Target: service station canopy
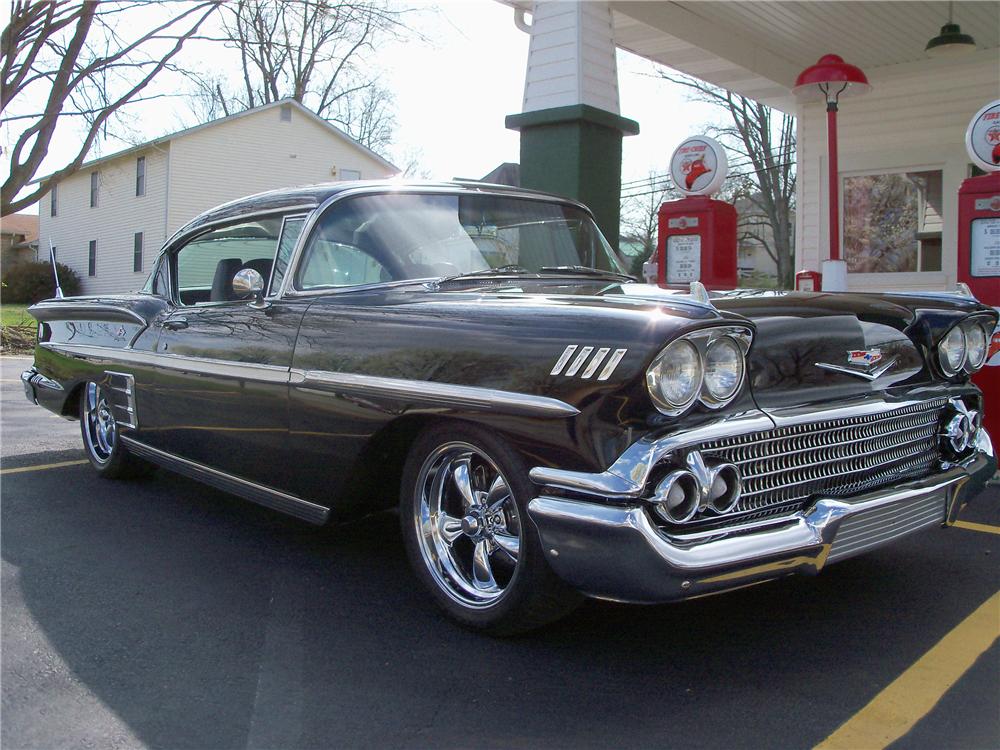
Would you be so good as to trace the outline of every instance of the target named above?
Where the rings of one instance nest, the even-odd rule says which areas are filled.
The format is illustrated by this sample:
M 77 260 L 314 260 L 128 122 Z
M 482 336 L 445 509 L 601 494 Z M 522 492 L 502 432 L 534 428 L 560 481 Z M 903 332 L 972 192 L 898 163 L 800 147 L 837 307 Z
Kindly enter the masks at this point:
M 926 60 L 923 47 L 947 17 L 947 2 L 781 2 L 652 2 L 610 1 L 617 47 L 793 114 L 797 106 L 790 89 L 798 74 L 823 52 L 832 50 L 869 73 L 879 67 Z M 973 31 L 979 50 L 993 50 L 1000 45 L 1000 4 L 983 2 L 954 3 L 963 28 Z M 506 4 L 530 13 L 534 4 L 531 0 L 500 0 Z

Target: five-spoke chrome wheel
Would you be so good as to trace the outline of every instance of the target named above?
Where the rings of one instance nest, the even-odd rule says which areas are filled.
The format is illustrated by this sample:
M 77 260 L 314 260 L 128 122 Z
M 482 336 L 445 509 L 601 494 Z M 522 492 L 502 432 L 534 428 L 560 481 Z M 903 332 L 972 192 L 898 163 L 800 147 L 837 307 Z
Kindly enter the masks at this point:
M 84 434 L 88 450 L 95 461 L 101 464 L 107 463 L 111 458 L 114 451 L 117 439 L 117 427 L 110 404 L 103 390 L 98 384 L 91 382 L 86 385 L 85 395 L 83 400 L 84 414 Z
M 416 534 L 423 560 L 438 586 L 451 598 L 468 607 L 485 607 L 496 603 L 507 591 L 517 570 L 523 535 L 522 521 L 507 480 L 492 459 L 480 449 L 464 442 L 450 442 L 440 446 L 427 457 L 418 474 L 416 488 L 417 493 Z

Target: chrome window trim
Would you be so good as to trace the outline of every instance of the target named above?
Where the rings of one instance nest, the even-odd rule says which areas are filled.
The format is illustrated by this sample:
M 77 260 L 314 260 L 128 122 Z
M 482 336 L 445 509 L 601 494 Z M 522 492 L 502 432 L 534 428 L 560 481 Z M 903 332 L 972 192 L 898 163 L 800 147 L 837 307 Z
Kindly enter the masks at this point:
M 354 197 L 367 195 L 390 194 L 400 195 L 409 194 L 451 195 L 476 194 L 560 204 L 574 207 L 582 210 L 594 221 L 593 213 L 584 205 L 569 199 L 526 192 L 498 190 L 485 186 L 480 187 L 472 185 L 444 186 L 423 186 L 401 185 L 397 189 L 383 184 L 375 186 L 364 186 L 342 190 L 327 198 L 314 208 L 306 222 L 289 264 L 289 270 L 276 296 L 277 300 L 290 296 L 312 296 L 331 293 L 337 289 L 355 289 L 351 286 L 329 288 L 318 290 L 299 290 L 293 286 L 291 280 L 297 276 L 305 245 L 322 215 L 338 202 Z M 411 283 L 422 280 L 416 279 L 393 281 Z M 438 277 L 432 277 L 426 280 L 431 280 Z
M 449 408 L 455 408 L 548 418 L 569 418 L 579 414 L 579 410 L 569 404 L 553 398 L 486 388 L 418 380 L 409 380 L 356 374 L 292 368 L 289 383 L 300 388 L 338 394 L 356 394 L 397 399 L 412 403 Z
M 291 268 L 291 264 L 296 252 L 298 245 L 302 240 L 302 231 L 304 231 L 309 216 L 309 212 L 303 212 L 290 214 L 283 216 L 281 228 L 279 232 L 272 265 L 272 270 L 268 280 L 268 288 L 264 298 L 273 299 L 278 298 L 273 288 L 273 280 L 274 268 L 277 264 L 278 253 L 280 250 L 282 240 L 284 236 L 287 224 L 291 220 L 297 220 L 301 219 L 303 222 L 302 228 L 289 257 L 289 263 L 286 269 L 286 275 Z
M 190 239 L 221 226 L 261 218 L 269 217 L 275 214 L 285 214 L 308 213 L 314 210 L 318 205 L 314 202 L 310 202 L 266 209 L 259 209 L 237 216 L 231 216 L 210 221 L 186 231 L 184 226 L 173 234 L 163 245 L 163 252 L 170 252 L 182 241 L 186 244 Z

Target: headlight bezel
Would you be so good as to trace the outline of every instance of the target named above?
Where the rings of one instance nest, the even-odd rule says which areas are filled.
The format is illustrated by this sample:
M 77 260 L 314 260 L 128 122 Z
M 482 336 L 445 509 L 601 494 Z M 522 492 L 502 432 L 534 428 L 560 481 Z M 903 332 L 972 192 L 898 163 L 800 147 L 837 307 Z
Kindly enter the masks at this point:
M 987 313 L 980 312 L 969 315 L 954 323 L 938 340 L 934 348 L 938 366 L 942 374 L 948 378 L 953 378 L 963 375 L 971 375 L 980 370 L 989 358 L 989 350 L 994 328 L 993 317 Z M 957 368 L 951 368 L 946 354 L 945 343 L 956 331 L 960 332 L 964 348 L 962 362 Z M 969 332 L 974 328 L 981 332 L 984 338 L 985 344 L 984 350 L 978 363 L 971 358 L 970 351 Z
M 646 371 L 646 381 L 647 391 L 653 404 L 660 413 L 669 416 L 678 416 L 689 410 L 694 404 L 699 403 L 711 410 L 723 408 L 737 398 L 743 389 L 747 377 L 748 365 L 747 358 L 754 333 L 750 327 L 727 325 L 704 329 L 681 335 L 662 348 L 653 359 Z M 679 341 L 692 346 L 697 353 L 700 367 L 699 381 L 692 397 L 682 404 L 676 404 L 664 397 L 658 385 L 657 376 L 654 372 L 674 345 L 678 345 Z M 715 398 L 706 388 L 706 356 L 710 347 L 722 338 L 731 339 L 742 358 L 739 379 L 730 396 L 722 399 Z

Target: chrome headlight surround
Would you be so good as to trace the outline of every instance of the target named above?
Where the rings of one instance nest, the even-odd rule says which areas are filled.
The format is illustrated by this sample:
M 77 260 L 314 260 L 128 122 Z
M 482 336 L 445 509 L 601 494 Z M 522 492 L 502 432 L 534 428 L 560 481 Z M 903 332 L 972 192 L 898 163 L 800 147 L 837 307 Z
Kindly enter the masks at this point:
M 740 392 L 746 377 L 747 368 L 746 357 L 752 342 L 752 329 L 742 326 L 717 326 L 683 335 L 669 344 L 656 356 L 646 372 L 647 388 L 651 398 L 658 411 L 668 416 L 678 416 L 698 401 L 709 409 L 719 409 L 731 402 Z M 671 399 L 663 393 L 662 383 L 664 376 L 663 367 L 671 353 L 678 351 L 675 347 L 691 347 L 698 357 L 699 369 L 697 388 L 682 402 Z M 734 351 L 740 352 L 741 358 L 737 383 L 728 393 L 714 394 L 706 387 L 706 359 L 709 349 L 724 339 L 728 340 L 719 346 L 734 345 Z
M 704 357 L 705 367 L 704 382 L 702 390 L 702 402 L 709 405 L 725 404 L 732 400 L 742 385 L 746 369 L 746 353 L 736 339 L 729 335 L 725 335 L 716 338 L 707 346 Z M 730 383 L 720 387 L 718 378 L 712 367 L 725 369 L 732 368 L 731 372 L 724 374 L 729 375 L 735 374 L 735 379 Z
M 990 318 L 972 316 L 962 323 L 962 327 L 966 341 L 966 358 L 965 369 L 972 374 L 982 368 L 987 361 L 993 330 Z
M 938 344 L 938 360 L 942 370 L 948 376 L 953 376 L 962 371 L 966 364 L 967 344 L 964 330 L 961 324 L 956 324 L 942 337 Z

